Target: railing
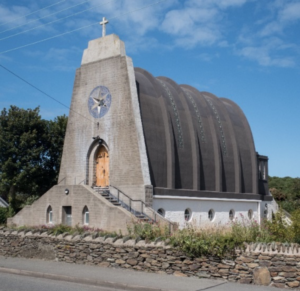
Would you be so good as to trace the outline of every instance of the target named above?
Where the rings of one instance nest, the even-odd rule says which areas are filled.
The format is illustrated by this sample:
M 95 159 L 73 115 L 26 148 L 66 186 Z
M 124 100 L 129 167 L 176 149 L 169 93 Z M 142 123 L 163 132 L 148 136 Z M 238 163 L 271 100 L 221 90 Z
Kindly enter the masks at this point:
M 117 199 L 120 204 L 126 209 L 132 213 L 136 216 L 142 215 L 146 217 L 151 221 L 155 222 L 162 221 L 167 224 L 168 224 L 170 234 L 174 230 L 175 224 L 171 222 L 162 216 L 158 214 L 155 210 L 147 206 L 145 202 L 141 200 L 133 199 L 116 187 L 111 185 L 109 186 L 114 189 L 117 190 L 117 196 L 113 195 L 110 191 L 106 191 L 114 198 Z M 125 203 L 120 197 L 121 195 L 128 199 L 128 204 Z M 146 210 L 148 213 L 144 211 Z M 151 214 L 149 214 L 150 211 Z M 136 205 L 139 204 L 141 205 Z

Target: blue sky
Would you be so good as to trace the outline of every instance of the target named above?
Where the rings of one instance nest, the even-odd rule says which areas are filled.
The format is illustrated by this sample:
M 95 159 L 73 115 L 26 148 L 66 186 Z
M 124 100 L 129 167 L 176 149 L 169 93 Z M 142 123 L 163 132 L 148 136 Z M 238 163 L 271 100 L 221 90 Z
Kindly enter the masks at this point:
M 105 16 L 110 20 L 106 34 L 115 33 L 125 42 L 127 54 L 132 57 L 135 66 L 144 68 L 156 76 L 166 76 L 181 84 L 185 83 L 194 86 L 201 91 L 208 91 L 220 97 L 227 97 L 237 103 L 245 113 L 251 126 L 257 151 L 261 154 L 269 156 L 269 175 L 300 177 L 300 112 L 300 0 L 166 0 L 144 9 L 133 12 L 139 8 L 160 1 L 152 0 L 34 0 L 0 0 L 0 63 L 24 78 L 68 106 L 71 100 L 75 71 L 80 65 L 83 50 L 87 47 L 88 41 L 101 36 L 101 27 L 97 23 Z M 45 97 L 35 90 L 0 68 L 0 110 L 11 105 L 16 105 L 23 108 L 34 108 L 39 106 L 43 118 L 50 119 L 62 114 L 68 114 L 68 109 Z M 54 36 L 73 30 L 78 30 L 59 37 Z M 42 40 L 53 37 L 46 41 Z

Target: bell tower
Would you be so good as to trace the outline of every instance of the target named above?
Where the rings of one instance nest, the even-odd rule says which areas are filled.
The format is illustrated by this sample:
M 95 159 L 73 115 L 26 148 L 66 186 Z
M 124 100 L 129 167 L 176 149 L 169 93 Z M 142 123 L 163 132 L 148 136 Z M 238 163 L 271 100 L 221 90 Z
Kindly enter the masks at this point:
M 60 185 L 72 185 L 85 184 L 91 186 L 108 184 L 118 188 L 134 199 L 140 199 L 145 201 L 145 193 L 151 184 L 139 103 L 132 59 L 126 56 L 124 43 L 114 34 L 105 36 L 105 28 L 102 37 L 89 42 L 88 48 L 84 50 L 81 66 L 76 72 L 72 98 L 59 177 Z M 101 23 L 104 28 L 107 20 L 103 19 Z

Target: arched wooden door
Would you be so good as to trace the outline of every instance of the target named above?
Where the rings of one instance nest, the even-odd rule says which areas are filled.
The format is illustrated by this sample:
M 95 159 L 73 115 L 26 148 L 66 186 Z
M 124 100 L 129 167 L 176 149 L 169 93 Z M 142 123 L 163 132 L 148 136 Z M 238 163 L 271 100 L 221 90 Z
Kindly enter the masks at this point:
M 103 187 L 109 186 L 109 155 L 107 149 L 103 146 L 101 146 L 98 151 L 96 155 L 96 186 Z

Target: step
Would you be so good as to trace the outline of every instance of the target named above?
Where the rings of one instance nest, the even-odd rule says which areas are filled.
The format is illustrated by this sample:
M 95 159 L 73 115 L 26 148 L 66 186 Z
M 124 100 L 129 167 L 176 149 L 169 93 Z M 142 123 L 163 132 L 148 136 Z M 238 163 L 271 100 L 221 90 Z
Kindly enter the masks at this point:
M 145 215 L 140 215 L 142 214 L 138 215 L 135 215 L 137 218 L 142 219 L 146 218 Z
M 118 202 L 112 202 L 113 205 L 117 206 L 121 206 L 122 205 Z

